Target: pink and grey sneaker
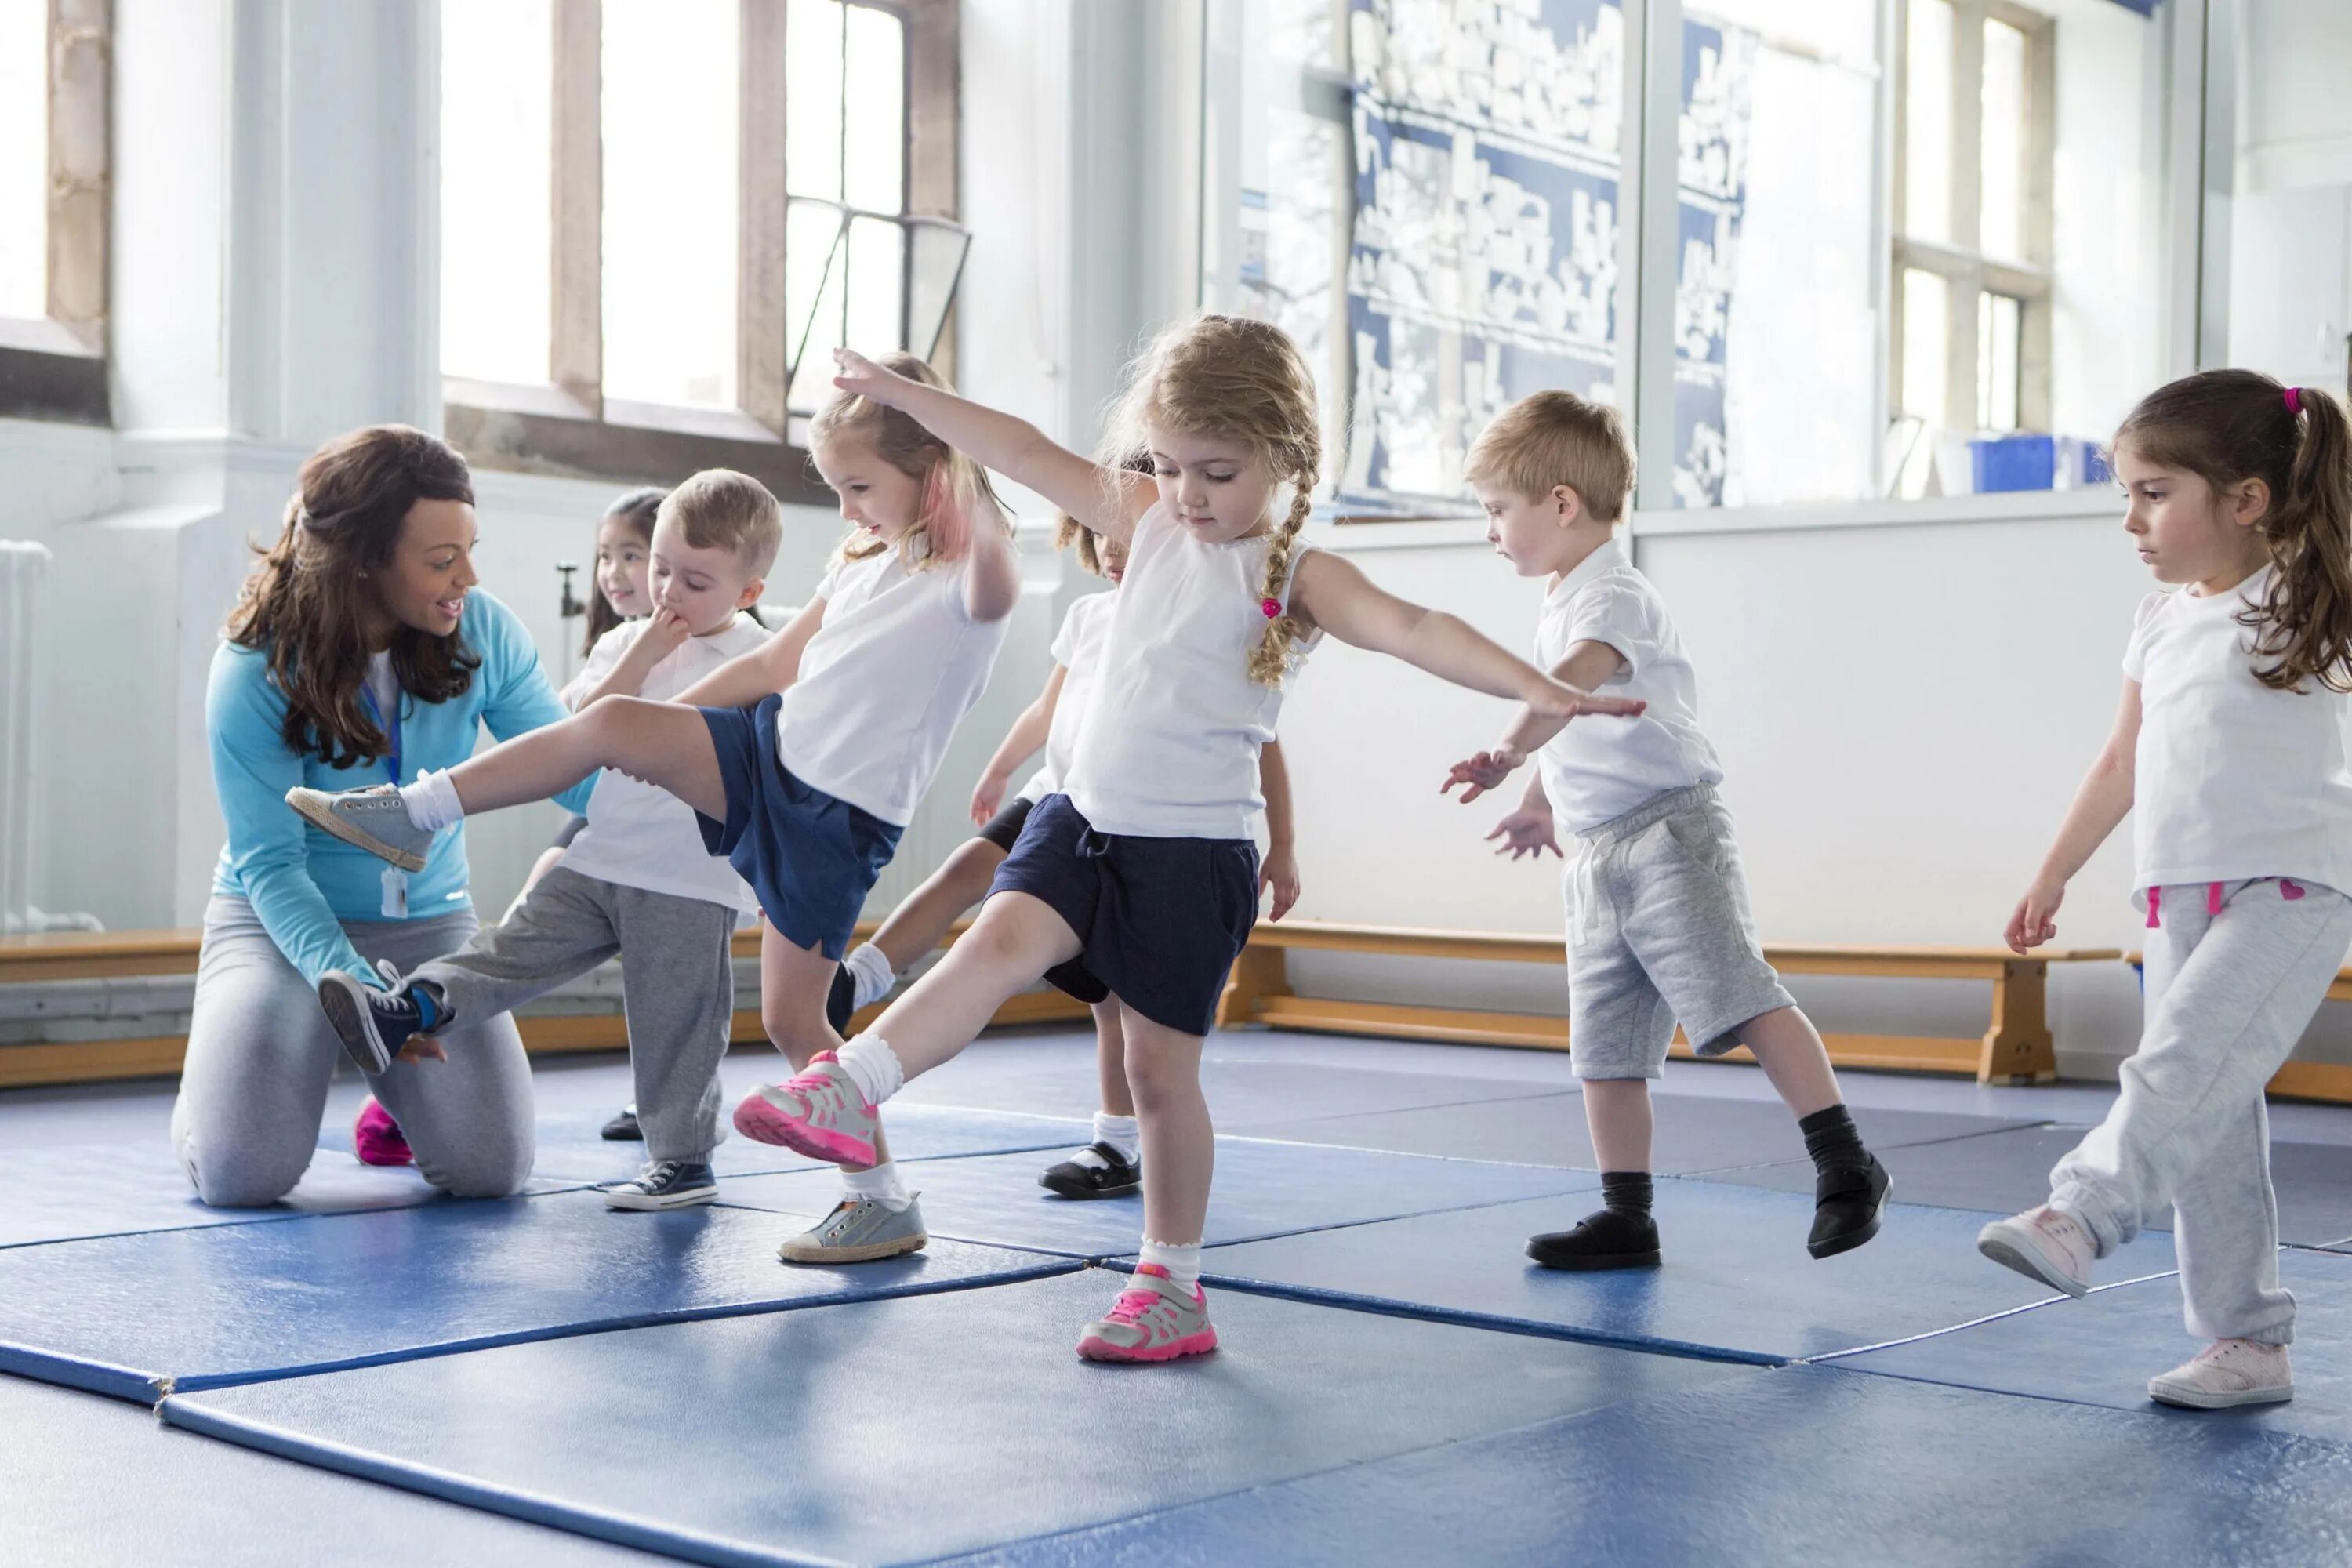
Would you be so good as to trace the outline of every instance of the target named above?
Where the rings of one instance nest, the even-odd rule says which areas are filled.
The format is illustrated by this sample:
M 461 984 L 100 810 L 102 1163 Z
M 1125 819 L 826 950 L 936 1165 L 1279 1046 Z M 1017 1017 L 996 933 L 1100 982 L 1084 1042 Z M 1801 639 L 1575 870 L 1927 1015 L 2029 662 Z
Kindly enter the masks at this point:
M 413 1152 L 397 1121 L 379 1100 L 371 1095 L 363 1101 L 352 1127 L 354 1153 L 362 1164 L 387 1167 L 405 1166 L 414 1163 Z
M 732 1117 L 734 1128 L 748 1138 L 834 1163 L 869 1167 L 877 1162 L 877 1109 L 867 1101 L 831 1050 L 817 1054 L 803 1071 L 781 1085 L 759 1087 L 740 1102 Z
M 2235 1338 L 2215 1341 L 2185 1364 L 2149 1381 L 2150 1399 L 2165 1405 L 2200 1409 L 2216 1409 L 2288 1401 L 2293 1397 L 2293 1380 L 2287 1347 Z
M 1177 1286 L 1165 1268 L 1154 1263 L 1139 1266 L 1129 1288 L 1121 1292 L 1107 1317 L 1089 1325 L 1076 1346 L 1078 1356 L 1091 1361 L 1126 1363 L 1162 1362 L 1214 1351 L 1218 1338 L 1208 1318 L 1204 1292 L 1196 1285 L 1187 1291 Z
M 2095 1240 L 2081 1221 L 2053 1206 L 2046 1205 L 2014 1216 L 1988 1224 L 1979 1233 L 1978 1248 L 1987 1258 L 2074 1297 L 2084 1297 L 2090 1289 L 2090 1268 L 2097 1255 Z

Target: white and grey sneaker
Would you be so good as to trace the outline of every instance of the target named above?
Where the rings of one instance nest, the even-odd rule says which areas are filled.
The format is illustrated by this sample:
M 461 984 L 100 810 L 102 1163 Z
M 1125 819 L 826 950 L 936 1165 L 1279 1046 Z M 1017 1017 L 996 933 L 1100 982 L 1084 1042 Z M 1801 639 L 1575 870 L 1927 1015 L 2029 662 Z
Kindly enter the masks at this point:
M 2149 1381 L 2149 1398 L 2164 1405 L 2196 1409 L 2220 1409 L 2287 1401 L 2293 1397 L 2293 1378 L 2287 1347 L 2240 1339 L 2225 1339 L 2212 1342 L 2186 1363 Z
M 905 1209 L 895 1212 L 879 1200 L 845 1196 L 828 1215 L 814 1227 L 782 1243 L 779 1258 L 789 1263 L 827 1265 L 878 1260 L 921 1249 L 928 1240 L 919 1205 L 911 1199 Z
M 614 1210 L 658 1211 L 709 1204 L 715 1201 L 719 1190 L 709 1163 L 667 1160 L 647 1161 L 637 1177 L 605 1189 L 605 1206 Z
M 353 791 L 328 792 L 299 786 L 287 792 L 286 802 L 309 821 L 329 834 L 412 873 L 423 872 L 435 833 L 417 827 L 411 819 L 396 786 L 388 784 Z

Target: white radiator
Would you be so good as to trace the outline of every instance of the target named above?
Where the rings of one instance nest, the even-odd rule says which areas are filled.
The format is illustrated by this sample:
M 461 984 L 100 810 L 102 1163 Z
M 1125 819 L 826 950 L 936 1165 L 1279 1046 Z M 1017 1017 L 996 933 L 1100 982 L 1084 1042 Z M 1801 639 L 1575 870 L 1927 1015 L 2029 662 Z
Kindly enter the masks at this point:
M 63 929 L 98 929 L 98 922 L 89 915 L 48 916 L 35 908 L 31 902 L 32 849 L 35 827 L 33 721 L 36 634 L 33 623 L 38 586 L 50 557 L 47 549 L 39 543 L 0 540 L 0 932 L 20 932 Z

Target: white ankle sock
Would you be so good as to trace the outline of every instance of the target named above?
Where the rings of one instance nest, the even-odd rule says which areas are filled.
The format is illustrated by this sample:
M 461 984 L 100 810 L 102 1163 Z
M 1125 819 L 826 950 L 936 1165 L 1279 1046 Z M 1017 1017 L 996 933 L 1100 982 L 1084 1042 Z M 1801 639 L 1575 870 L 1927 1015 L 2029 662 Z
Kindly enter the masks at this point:
M 864 1171 L 843 1170 L 845 1191 L 853 1197 L 878 1202 L 894 1213 L 903 1212 L 911 1204 L 912 1199 L 894 1162 L 887 1162 Z
M 1139 1157 L 1139 1127 L 1135 1116 L 1118 1116 L 1098 1110 L 1093 1117 L 1094 1141 L 1108 1144 L 1118 1150 L 1131 1164 Z
M 1156 1241 L 1147 1237 L 1142 1238 L 1138 1265 L 1155 1264 L 1165 1269 L 1173 1283 L 1180 1289 L 1189 1290 L 1197 1287 L 1201 1270 L 1202 1243 L 1172 1244 Z
M 424 772 L 411 784 L 398 786 L 403 805 L 414 825 L 422 830 L 437 832 L 463 819 L 466 814 L 446 770 Z
M 847 954 L 844 962 L 852 975 L 854 985 L 854 1006 L 861 1009 L 884 996 L 896 982 L 897 975 L 887 955 L 873 942 L 860 943 Z
M 857 1036 L 845 1044 L 837 1055 L 840 1066 L 869 1104 L 878 1106 L 898 1091 L 904 1080 L 902 1065 L 886 1040 L 871 1032 Z

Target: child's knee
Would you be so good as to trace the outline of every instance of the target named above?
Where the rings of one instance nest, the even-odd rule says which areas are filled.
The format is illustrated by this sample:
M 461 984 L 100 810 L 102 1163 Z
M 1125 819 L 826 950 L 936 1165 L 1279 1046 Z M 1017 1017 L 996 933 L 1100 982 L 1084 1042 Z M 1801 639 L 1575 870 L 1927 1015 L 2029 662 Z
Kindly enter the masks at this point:
M 763 1029 L 773 1047 L 797 1068 L 803 1068 L 820 1051 L 837 1048 L 841 1042 L 821 1013 L 809 1013 L 800 998 L 763 998 L 761 1010 Z
M 182 1165 L 201 1202 L 215 1208 L 243 1208 L 268 1206 L 284 1198 L 300 1182 L 314 1152 L 311 1148 L 271 1151 L 263 1145 L 214 1157 L 199 1152 L 190 1141 L 184 1141 L 179 1152 Z
M 1139 1114 L 1148 1114 L 1159 1109 L 1184 1104 L 1201 1097 L 1197 1062 L 1189 1052 L 1139 1048 L 1130 1040 L 1126 1054 L 1127 1079 Z

